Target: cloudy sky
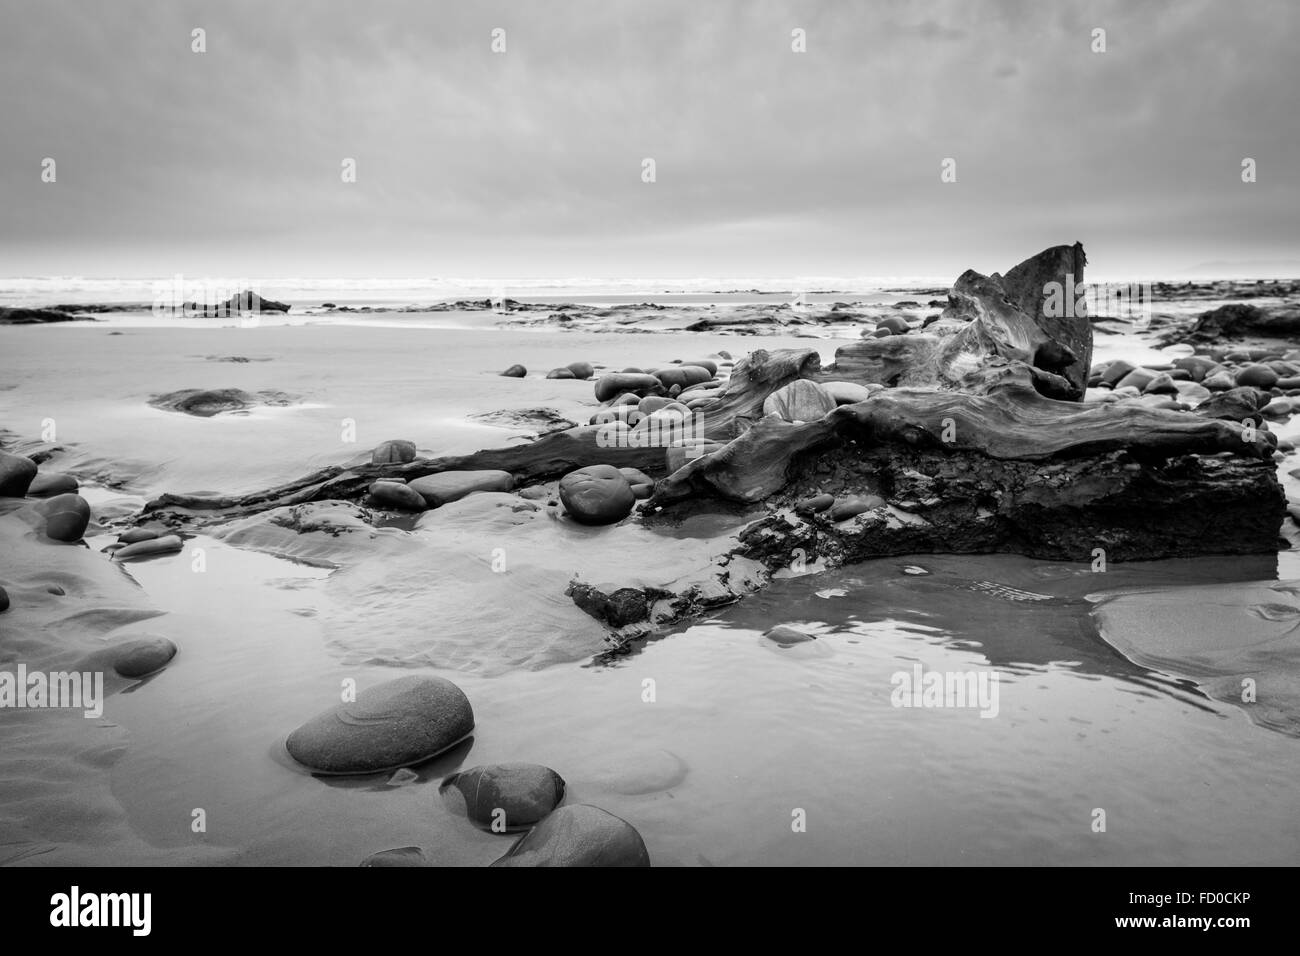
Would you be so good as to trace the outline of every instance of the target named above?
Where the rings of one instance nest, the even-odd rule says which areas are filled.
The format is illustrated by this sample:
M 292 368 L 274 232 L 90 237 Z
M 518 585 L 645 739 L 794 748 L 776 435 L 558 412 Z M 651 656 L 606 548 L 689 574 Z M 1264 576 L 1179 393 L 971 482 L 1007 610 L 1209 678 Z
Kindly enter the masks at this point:
M 843 2 L 612 0 L 214 2 L 93 0 L 0 0 L 0 275 L 492 276 L 955 275 L 965 267 L 1000 271 L 1047 245 L 1083 240 L 1096 275 L 1172 275 L 1204 263 L 1300 260 L 1300 125 L 1296 119 L 1300 5 L 1289 0 Z M 1256 159 L 1258 182 L 1241 182 L 1242 158 Z M 943 159 L 956 159 L 956 183 L 940 182 Z M 1106 53 L 1092 53 L 1093 28 L 1106 29 Z M 205 29 L 207 53 L 191 52 L 193 29 Z M 56 183 L 41 182 L 44 158 L 56 160 Z M 343 159 L 356 160 L 357 182 L 342 182 Z M 794 29 L 806 30 L 806 53 L 791 51 Z M 656 182 L 642 182 L 643 159 L 654 158 Z M 505 30 L 505 53 L 492 52 L 493 29 Z

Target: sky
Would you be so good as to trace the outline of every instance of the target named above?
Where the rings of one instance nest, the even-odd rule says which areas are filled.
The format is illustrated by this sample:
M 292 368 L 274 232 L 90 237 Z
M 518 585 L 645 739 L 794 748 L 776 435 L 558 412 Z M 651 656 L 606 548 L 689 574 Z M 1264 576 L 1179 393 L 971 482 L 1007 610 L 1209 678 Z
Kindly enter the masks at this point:
M 1294 102 L 1300 83 L 1300 5 L 1291 0 L 820 2 L 773 0 L 515 0 L 504 2 L 0 0 L 0 275 L 168 276 L 955 276 L 967 268 L 1000 272 L 1047 246 L 1083 241 L 1095 274 L 1165 278 L 1206 266 L 1227 274 L 1300 266 L 1300 133 Z M 1244 158 L 1255 160 L 1256 182 L 1241 181 Z M 955 159 L 955 182 L 942 182 L 943 160 Z M 206 52 L 193 52 L 193 30 L 203 29 Z M 1094 29 L 1105 29 L 1105 52 L 1094 52 Z M 45 160 L 54 159 L 55 182 L 42 181 Z M 355 182 L 343 181 L 347 159 L 355 162 Z

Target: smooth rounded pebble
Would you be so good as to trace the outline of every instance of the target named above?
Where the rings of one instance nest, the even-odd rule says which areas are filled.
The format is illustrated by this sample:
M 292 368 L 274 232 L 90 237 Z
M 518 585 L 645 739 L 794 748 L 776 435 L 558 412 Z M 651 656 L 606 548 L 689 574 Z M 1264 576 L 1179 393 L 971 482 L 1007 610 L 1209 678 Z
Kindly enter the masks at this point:
M 782 646 L 789 646 L 810 641 L 816 640 L 816 636 L 787 625 L 777 625 L 765 633 L 764 637 Z
M 422 495 L 428 508 L 435 508 L 473 493 L 483 491 L 512 491 L 514 484 L 513 476 L 508 472 L 497 470 L 476 470 L 472 471 L 447 471 L 412 480 L 408 486 Z
M 665 393 L 665 386 L 656 376 L 642 373 L 610 373 L 601 377 L 595 382 L 594 391 L 597 401 L 606 402 L 625 393 L 631 393 L 639 397 L 650 395 L 661 395 Z
M 502 372 L 501 376 L 507 377 L 522 378 L 526 377 L 527 373 L 526 367 L 520 364 L 514 364 Z
M 149 637 L 127 641 L 110 648 L 112 654 L 113 668 L 119 675 L 129 678 L 142 678 L 159 670 L 170 662 L 178 652 L 178 648 L 171 640 L 161 637 Z
M 398 482 L 381 480 L 373 483 L 369 486 L 368 492 L 372 500 L 380 507 L 419 512 L 427 509 L 425 499 L 419 491 L 407 484 Z
M 117 539 L 119 544 L 127 545 L 158 538 L 162 535 L 158 530 L 144 527 L 139 527 L 130 529 L 120 534 Z
M 47 537 L 64 542 L 76 542 L 81 540 L 90 521 L 91 513 L 89 504 L 79 494 L 61 494 L 40 501 L 35 507 L 37 512 L 45 518 L 45 533 Z
M 594 374 L 594 367 L 590 362 L 580 361 L 570 363 L 566 366 L 575 378 L 582 380 L 590 379 Z
M 137 542 L 123 547 L 114 551 L 112 555 L 113 559 L 118 561 L 176 553 L 182 550 L 184 546 L 183 539 L 177 535 L 167 535 L 160 537 Z
M 835 497 L 829 494 L 820 494 L 803 499 L 796 503 L 795 508 L 796 513 L 803 514 L 810 514 L 828 510 L 835 502 Z
M 358 693 L 356 701 L 342 703 L 306 722 L 287 737 L 286 749 L 296 761 L 321 774 L 361 774 L 392 770 L 425 761 L 459 743 L 474 730 L 474 716 L 469 702 L 462 690 L 448 679 L 430 675 L 411 675 L 381 683 Z
M 566 367 L 561 367 L 550 370 L 545 378 L 550 379 L 575 379 L 576 377 L 570 369 Z
M 1236 386 L 1248 386 L 1269 389 L 1276 385 L 1279 380 L 1279 376 L 1277 372 L 1265 365 L 1251 365 L 1237 372 L 1235 379 Z
M 597 807 L 586 805 L 574 805 L 558 808 L 524 836 L 502 857 L 493 863 L 492 867 L 647 867 L 651 865 L 649 855 L 642 838 L 635 828 L 626 821 Z
M 818 421 L 837 407 L 837 401 L 828 391 L 819 384 L 806 379 L 798 379 L 768 395 L 763 404 L 763 415 L 775 415 L 787 422 L 809 422 Z
M 13 497 L 20 498 L 26 496 L 29 488 L 38 473 L 37 465 L 29 458 L 0 451 L 0 497 Z
M 6 590 L 0 585 L 0 612 L 6 611 L 10 606 L 10 599 Z
M 559 494 L 564 507 L 573 519 L 583 524 L 594 525 L 611 524 L 626 518 L 634 506 L 636 499 L 628 481 L 615 466 L 607 465 L 595 465 L 580 468 L 565 475 L 559 483 Z
M 831 506 L 830 517 L 832 521 L 840 521 L 877 508 L 885 504 L 883 499 L 875 495 L 867 495 L 865 496 L 851 496 L 839 499 Z
M 372 451 L 372 464 L 408 463 L 414 460 L 417 453 L 416 445 L 412 441 L 402 440 L 389 440 L 383 442 Z
M 79 484 L 76 479 L 69 475 L 56 473 L 44 474 L 38 473 L 28 487 L 27 494 L 30 497 L 48 498 L 59 494 L 76 493 L 79 489 Z
M 562 777 L 552 769 L 541 765 L 528 763 L 504 763 L 477 767 L 454 774 L 442 782 L 440 789 L 447 796 L 454 794 L 463 802 L 466 815 L 474 824 L 500 832 L 521 829 L 531 826 L 553 811 L 563 801 L 566 785 Z
M 671 392 L 672 388 L 684 389 L 691 386 L 708 382 L 713 378 L 713 373 L 706 368 L 690 365 L 670 366 L 655 370 L 654 375 Z

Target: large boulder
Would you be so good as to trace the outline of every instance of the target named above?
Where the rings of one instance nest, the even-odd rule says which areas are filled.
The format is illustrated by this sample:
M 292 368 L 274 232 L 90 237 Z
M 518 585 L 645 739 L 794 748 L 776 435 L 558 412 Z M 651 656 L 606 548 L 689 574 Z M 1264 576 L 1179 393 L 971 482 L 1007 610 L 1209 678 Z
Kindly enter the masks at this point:
M 493 863 L 492 867 L 647 867 L 651 865 L 649 855 L 641 836 L 631 824 L 597 807 L 586 805 L 575 805 L 558 808 L 518 841 L 505 855 Z
M 763 402 L 763 415 L 775 415 L 787 422 L 809 422 L 818 421 L 837 407 L 837 400 L 821 384 L 805 379 L 798 379 L 769 394 Z
M 505 763 L 476 767 L 452 775 L 443 781 L 440 789 L 447 796 L 455 795 L 463 802 L 466 815 L 474 824 L 500 832 L 529 828 L 550 813 L 563 801 L 566 782 L 553 770 L 542 765 L 525 763 Z
M 425 761 L 457 744 L 474 730 L 474 717 L 470 703 L 460 688 L 447 679 L 430 675 L 412 675 L 391 680 L 360 692 L 355 701 L 342 703 L 308 721 L 289 735 L 285 744 L 292 758 L 314 771 L 327 774 L 362 774 L 391 770 Z
M 501 492 L 513 490 L 514 478 L 509 472 L 496 470 L 476 470 L 472 471 L 449 471 L 414 479 L 407 485 L 420 494 L 429 508 L 434 508 L 476 492 L 492 491 Z
M 592 465 L 570 472 L 559 482 L 559 494 L 564 507 L 573 519 L 583 524 L 598 525 L 616 523 L 629 515 L 637 500 L 626 477 L 613 465 Z
M 0 497 L 25 497 L 38 472 L 37 465 L 29 458 L 0 451 Z

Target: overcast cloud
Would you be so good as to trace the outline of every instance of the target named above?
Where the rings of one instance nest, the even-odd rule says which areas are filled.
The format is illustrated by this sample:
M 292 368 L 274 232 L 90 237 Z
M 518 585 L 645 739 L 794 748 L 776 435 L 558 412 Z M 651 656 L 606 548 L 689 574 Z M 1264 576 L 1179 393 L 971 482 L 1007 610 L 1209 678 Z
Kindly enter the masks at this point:
M 1300 125 L 1296 119 L 1300 6 L 1292 2 L 854 2 L 429 2 L 120 2 L 113 0 L 0 1 L 0 274 L 187 275 L 954 275 L 965 267 L 1000 270 L 1048 245 L 1083 240 L 1097 273 L 1171 274 L 1206 261 L 1300 259 Z M 1258 161 L 1258 183 L 1241 183 L 1242 158 Z M 42 158 L 57 160 L 57 183 L 41 183 Z M 191 53 L 191 29 L 206 29 L 207 53 Z M 944 157 L 957 160 L 957 183 L 939 181 Z M 340 181 L 343 158 L 357 160 L 357 183 Z M 1093 27 L 1106 29 L 1107 53 L 1091 52 Z M 807 53 L 791 52 L 793 28 L 807 31 Z M 656 160 L 657 182 L 641 182 L 644 157 Z M 493 54 L 491 30 L 506 30 L 506 53 Z

